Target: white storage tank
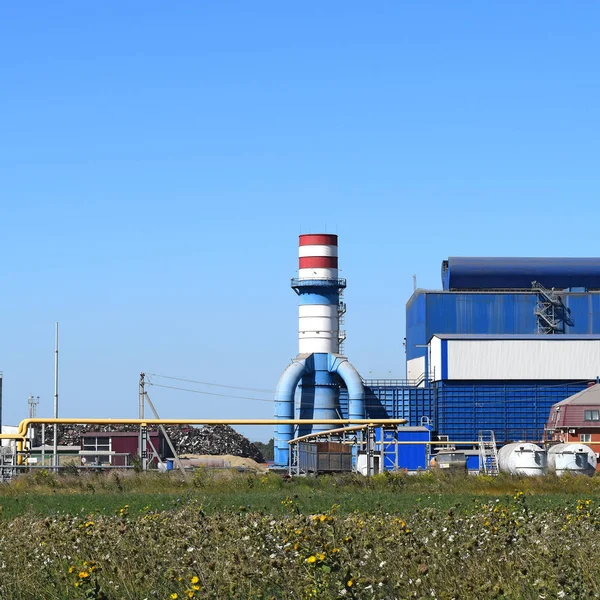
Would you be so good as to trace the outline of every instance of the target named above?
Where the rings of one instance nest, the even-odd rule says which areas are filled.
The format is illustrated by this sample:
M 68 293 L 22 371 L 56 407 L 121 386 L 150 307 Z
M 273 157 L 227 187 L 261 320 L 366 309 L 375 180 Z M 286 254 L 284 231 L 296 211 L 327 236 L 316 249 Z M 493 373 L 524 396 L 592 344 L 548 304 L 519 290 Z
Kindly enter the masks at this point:
M 558 476 L 564 475 L 566 473 L 586 475 L 590 476 L 594 475 L 596 469 L 597 461 L 596 455 L 590 447 L 580 443 L 562 443 L 551 446 L 548 450 L 548 466 L 549 472 L 554 473 Z
M 513 475 L 525 475 L 530 476 L 545 475 L 547 472 L 547 465 L 548 461 L 547 452 L 535 444 L 524 442 L 506 444 L 498 452 L 498 464 L 500 472 Z

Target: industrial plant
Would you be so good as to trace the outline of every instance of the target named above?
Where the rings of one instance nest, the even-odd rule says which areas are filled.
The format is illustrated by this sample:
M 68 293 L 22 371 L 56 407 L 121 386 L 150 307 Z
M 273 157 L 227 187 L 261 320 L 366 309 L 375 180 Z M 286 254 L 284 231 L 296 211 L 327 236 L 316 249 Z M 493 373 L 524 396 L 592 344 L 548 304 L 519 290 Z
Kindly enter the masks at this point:
M 418 472 L 429 469 L 449 469 L 472 473 L 534 475 L 575 473 L 593 476 L 598 464 L 597 446 L 600 442 L 600 259 L 552 258 L 450 258 L 442 261 L 440 290 L 415 289 L 406 304 L 405 379 L 364 379 L 344 353 L 345 280 L 338 275 L 338 235 L 325 233 L 299 235 L 297 275 L 290 280 L 298 299 L 298 354 L 282 371 L 275 389 L 274 419 L 160 419 L 144 385 L 151 383 L 144 373 L 140 374 L 138 419 L 58 419 L 58 325 L 56 330 L 55 375 L 55 418 L 38 420 L 35 413 L 38 400 L 29 396 L 30 417 L 13 429 L 3 427 L 0 457 L 0 479 L 12 477 L 19 469 L 40 466 L 61 467 L 58 452 L 71 457 L 80 468 L 132 468 L 138 460 L 142 470 L 154 467 L 185 469 L 178 454 L 218 454 L 200 443 L 202 436 L 212 439 L 211 444 L 250 458 L 258 451 L 225 425 L 274 425 L 274 470 L 300 476 L 349 470 L 369 476 L 384 471 Z M 87 429 L 71 429 L 59 439 L 58 426 L 85 424 Z M 193 424 L 217 426 L 198 433 Z M 143 410 L 148 404 L 155 418 L 148 419 Z M 226 444 L 217 443 L 220 436 L 228 439 Z M 2 381 L 0 374 L 0 421 Z
M 332 234 L 300 235 L 298 277 L 292 279 L 292 288 L 299 296 L 299 354 L 280 376 L 275 398 L 275 419 L 330 417 L 354 419 L 406 419 L 406 426 L 372 429 L 364 426 L 336 431 L 331 427 L 275 426 L 275 462 L 297 473 L 335 470 L 351 463 L 356 471 L 372 473 L 384 469 L 403 469 L 411 471 L 458 462 L 474 472 L 544 474 L 550 470 L 561 474 L 566 470 L 591 474 L 596 470 L 597 453 L 584 444 L 600 443 L 600 385 L 596 385 L 600 371 L 600 258 L 449 258 L 441 263 L 441 290 L 416 289 L 406 304 L 406 380 L 363 380 L 341 350 L 346 335 L 341 326 L 346 307 L 342 294 L 347 282 L 338 277 L 338 237 Z

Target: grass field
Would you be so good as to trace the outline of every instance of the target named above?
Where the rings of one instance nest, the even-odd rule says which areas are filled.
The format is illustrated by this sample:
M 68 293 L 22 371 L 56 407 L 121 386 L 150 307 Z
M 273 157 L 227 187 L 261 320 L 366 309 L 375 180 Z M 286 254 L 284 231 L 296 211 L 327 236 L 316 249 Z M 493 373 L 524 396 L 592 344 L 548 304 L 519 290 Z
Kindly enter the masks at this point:
M 600 598 L 600 478 L 562 478 L 460 477 L 429 473 L 418 476 L 382 475 L 370 479 L 351 475 L 285 480 L 275 475 L 248 475 L 235 472 L 199 470 L 185 480 L 179 473 L 57 475 L 41 471 L 0 486 L 0 599 L 142 598 L 441 598 Z

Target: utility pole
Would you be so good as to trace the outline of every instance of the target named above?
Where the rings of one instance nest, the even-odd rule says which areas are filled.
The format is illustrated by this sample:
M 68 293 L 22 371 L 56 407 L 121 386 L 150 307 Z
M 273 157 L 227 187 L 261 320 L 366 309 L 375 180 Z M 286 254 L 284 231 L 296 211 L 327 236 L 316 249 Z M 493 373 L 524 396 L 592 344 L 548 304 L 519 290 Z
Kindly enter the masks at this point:
M 54 405 L 54 418 L 58 420 L 58 353 L 59 349 L 58 340 L 58 322 L 56 322 L 55 337 L 55 382 Z M 59 463 L 58 456 L 58 424 L 54 423 L 53 457 L 53 465 L 55 470 L 58 470 Z
M 142 470 L 146 471 L 147 467 L 146 453 L 147 447 L 146 448 L 147 439 L 147 428 L 141 424 L 138 441 L 138 455 L 141 462 Z M 139 391 L 139 419 L 144 419 L 145 391 L 145 372 L 140 372 Z

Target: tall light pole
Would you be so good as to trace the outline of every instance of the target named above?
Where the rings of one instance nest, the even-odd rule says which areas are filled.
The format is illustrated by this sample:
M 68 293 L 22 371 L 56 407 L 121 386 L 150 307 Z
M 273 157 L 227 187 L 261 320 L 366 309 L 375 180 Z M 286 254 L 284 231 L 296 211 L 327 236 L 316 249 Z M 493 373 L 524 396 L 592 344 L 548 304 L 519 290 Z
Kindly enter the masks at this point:
M 55 337 L 55 381 L 54 404 L 54 418 L 58 419 L 58 348 L 59 350 L 58 341 L 58 322 L 56 322 Z M 56 471 L 58 468 L 58 424 L 54 423 L 53 457 L 53 465 Z

